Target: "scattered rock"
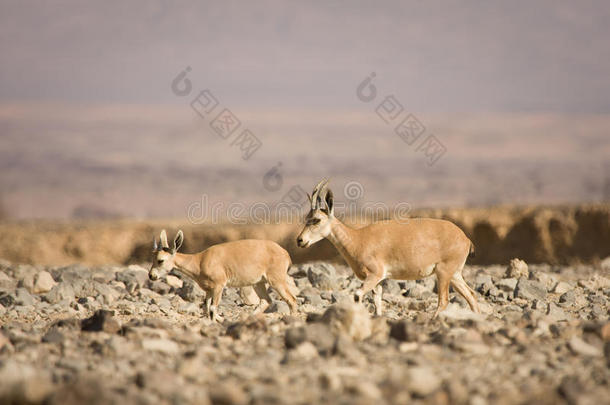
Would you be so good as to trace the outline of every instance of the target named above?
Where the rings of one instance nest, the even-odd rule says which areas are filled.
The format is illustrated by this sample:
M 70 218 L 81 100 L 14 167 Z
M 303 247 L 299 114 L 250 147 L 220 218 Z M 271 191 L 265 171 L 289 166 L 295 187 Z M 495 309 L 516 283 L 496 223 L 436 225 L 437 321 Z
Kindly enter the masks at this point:
M 249 398 L 244 392 L 242 388 L 235 384 L 223 383 L 221 382 L 212 386 L 209 394 L 212 405 L 244 405 L 249 402 Z
M 506 270 L 505 275 L 506 278 L 513 278 L 517 279 L 522 278 L 529 278 L 529 271 L 528 266 L 526 262 L 522 260 L 517 258 L 512 258 Z
M 559 302 L 562 303 L 570 304 L 574 303 L 574 302 L 576 298 L 576 294 L 573 290 L 569 290 L 561 295 L 559 298 Z
M 515 289 L 515 297 L 524 299 L 532 301 L 536 299 L 541 300 L 545 300 L 547 295 L 547 290 L 540 282 L 532 280 L 528 280 L 521 278 L 518 282 Z
M 71 301 L 75 299 L 75 292 L 73 286 L 68 282 L 60 282 L 51 289 L 45 296 L 45 300 L 51 304 L 56 304 L 64 300 L 68 300 Z
M 497 281 L 495 284 L 500 290 L 505 291 L 512 293 L 515 289 L 517 285 L 517 279 L 515 278 L 505 278 Z
M 64 335 L 55 328 L 51 328 L 42 338 L 42 342 L 49 343 L 61 343 L 64 339 Z
M 441 387 L 441 380 L 433 369 L 423 366 L 417 366 L 415 367 L 409 367 L 406 372 L 405 382 L 409 391 L 416 396 L 421 397 L 425 397 L 433 393 Z
M 203 302 L 205 298 L 204 292 L 193 282 L 183 280 L 183 286 L 178 289 L 177 293 L 180 297 L 186 301 L 198 303 L 199 302 Z
M 179 352 L 179 345 L 175 341 L 168 339 L 156 338 L 158 339 L 142 339 L 141 344 L 143 349 L 152 351 L 159 352 L 171 355 Z
M 325 290 L 332 291 L 338 288 L 336 277 L 336 273 L 335 269 L 332 265 L 325 263 L 321 263 L 314 265 L 310 266 L 307 271 L 307 277 L 310 282 L 312 286 L 317 288 L 320 290 Z
M 322 316 L 321 321 L 331 326 L 332 329 L 346 334 L 355 340 L 363 340 L 371 335 L 371 322 L 369 314 L 366 308 L 361 303 L 347 303 L 336 304 L 329 307 Z
M 285 362 L 298 362 L 309 361 L 313 359 L 318 357 L 318 351 L 316 347 L 312 343 L 308 341 L 304 341 L 294 348 L 286 353 Z
M 282 300 L 275 300 L 265 311 L 265 313 L 277 313 L 286 315 L 290 314 L 290 308 L 287 303 Z
M 119 332 L 121 329 L 121 325 L 119 321 L 114 316 L 114 311 L 102 310 L 97 310 L 91 318 L 83 319 L 81 326 L 81 330 L 89 332 L 98 332 L 102 331 L 104 332 L 113 334 Z
M 313 344 L 321 355 L 328 356 L 334 353 L 336 339 L 335 335 L 326 324 L 315 322 L 302 327 L 298 327 L 289 329 L 286 332 L 284 341 L 287 349 L 292 349 L 304 342 L 309 342 Z
M 261 332 L 265 332 L 267 329 L 267 323 L 265 318 L 263 314 L 258 314 L 251 316 L 244 321 L 232 323 L 227 327 L 226 334 L 236 339 L 240 339 L 247 335 L 257 331 Z
M 14 301 L 15 305 L 30 306 L 34 305 L 37 302 L 35 298 L 29 293 L 27 289 L 23 288 L 18 288 L 15 292 L 15 299 Z
M 247 287 L 243 287 L 239 289 L 240 292 L 240 296 L 245 305 L 255 306 L 259 305 L 260 301 L 260 299 L 252 287 L 248 286 Z M 185 299 L 184 297 L 181 298 Z
M 385 294 L 394 295 L 400 295 L 402 290 L 400 285 L 398 281 L 396 280 L 390 279 L 386 279 L 381 282 L 384 296 Z
M 566 314 L 564 310 L 555 304 L 554 303 L 550 303 L 547 310 L 547 315 L 552 321 L 557 322 L 562 321 L 566 321 L 570 319 L 570 317 Z
M 602 356 L 602 351 L 596 347 L 587 343 L 578 336 L 574 336 L 569 340 L 568 345 L 574 354 L 590 357 L 595 357 Z
M 567 282 L 561 281 L 555 285 L 555 286 L 553 290 L 554 293 L 559 294 L 563 294 L 573 289 L 572 285 Z
M 403 341 L 410 342 L 417 341 L 419 333 L 418 329 L 415 324 L 409 321 L 402 320 L 394 323 L 391 325 L 390 334 L 391 337 L 399 341 Z
M 183 285 L 183 281 L 179 278 L 175 276 L 171 275 L 167 275 L 165 279 L 165 282 L 171 287 L 178 289 L 182 287 Z
M 34 277 L 32 291 L 35 294 L 40 294 L 49 292 L 57 284 L 54 280 L 49 272 L 45 271 L 37 272 Z

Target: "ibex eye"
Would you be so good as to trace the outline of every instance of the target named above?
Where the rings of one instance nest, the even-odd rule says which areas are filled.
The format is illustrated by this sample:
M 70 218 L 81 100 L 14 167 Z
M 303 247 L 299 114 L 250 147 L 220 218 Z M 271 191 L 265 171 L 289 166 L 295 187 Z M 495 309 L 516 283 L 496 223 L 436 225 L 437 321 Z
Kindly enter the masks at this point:
M 157 264 L 161 265 L 162 263 L 163 265 L 164 260 L 157 260 Z
M 308 225 L 316 225 L 322 221 L 318 218 L 314 218 L 308 221 Z

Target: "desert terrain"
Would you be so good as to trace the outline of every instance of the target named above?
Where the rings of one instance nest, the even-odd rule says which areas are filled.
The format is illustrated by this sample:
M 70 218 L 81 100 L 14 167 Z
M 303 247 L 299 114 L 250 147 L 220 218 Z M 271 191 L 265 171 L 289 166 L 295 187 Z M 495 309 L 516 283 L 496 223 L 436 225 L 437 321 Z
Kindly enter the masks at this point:
M 0 405 L 145 404 L 157 405 L 386 404 L 494 405 L 523 404 L 600 405 L 610 403 L 610 43 L 610 3 L 602 1 L 479 2 L 367 1 L 334 2 L 236 1 L 0 2 L 0 394 Z M 323 240 L 303 250 L 295 242 L 310 207 L 306 193 L 323 178 L 329 178 L 337 217 L 356 229 L 383 219 L 442 218 L 456 223 L 474 243 L 463 276 L 475 293 L 482 312 L 476 315 L 453 289 L 448 308 L 436 319 L 437 288 L 434 276 L 420 280 L 384 280 L 383 313 L 376 317 L 370 295 L 357 305 L 352 298 L 361 284 L 329 241 Z M 151 281 L 152 238 L 165 228 L 170 236 L 184 230 L 182 253 L 195 253 L 220 243 L 248 238 L 273 240 L 287 250 L 293 260 L 288 272 L 298 290 L 298 309 L 294 314 L 270 287 L 273 302 L 264 309 L 250 288 L 225 288 L 219 309 L 221 322 L 209 321 L 201 288 L 175 272 Z
M 205 404 L 372 403 L 489 404 L 537 403 L 598 404 L 610 396 L 610 209 L 606 204 L 580 205 L 415 211 L 413 215 L 449 218 L 461 226 L 477 246 L 464 271 L 465 279 L 475 291 L 483 314 L 473 314 L 461 297 L 451 291 L 449 308 L 437 319 L 432 319 L 437 299 L 434 278 L 412 281 L 384 280 L 384 314 L 374 317 L 370 295 L 363 304 L 353 304 L 353 294 L 361 284 L 331 246 L 323 243 L 308 249 L 296 249 L 294 238 L 301 224 L 197 225 L 175 220 L 6 221 L 0 224 L 0 320 L 0 397 L 3 403 L 21 404 L 192 403 Z M 191 253 L 216 243 L 249 237 L 274 239 L 290 251 L 294 263 L 289 271 L 299 289 L 297 313 L 292 314 L 271 288 L 273 302 L 264 313 L 254 313 L 256 299 L 247 298 L 247 290 L 225 289 L 220 307 L 222 322 L 213 324 L 203 312 L 203 291 L 190 280 L 171 274 L 156 282 L 148 280 L 153 236 L 161 229 L 185 229 L 184 252 Z
M 355 305 L 351 298 L 359 283 L 345 265 L 321 262 L 293 265 L 289 271 L 299 289 L 299 311 L 291 315 L 285 302 L 276 300 L 265 312 L 252 316 L 253 306 L 245 305 L 235 289 L 226 289 L 220 308 L 223 323 L 212 323 L 203 313 L 201 291 L 190 282 L 171 275 L 159 281 L 149 282 L 146 266 L 67 266 L 19 265 L 2 261 L 0 304 L 0 396 L 2 403 L 89 404 L 133 403 L 150 404 L 246 404 L 373 403 L 490 404 L 536 403 L 549 404 L 599 404 L 610 396 L 610 326 L 608 322 L 610 286 L 610 264 L 606 259 L 599 268 L 590 265 L 568 266 L 554 265 L 467 266 L 464 279 L 476 290 L 483 314 L 472 314 L 463 300 L 452 293 L 450 307 L 436 320 L 431 319 L 436 303 L 435 280 L 384 282 L 384 315 L 372 317 L 370 300 Z

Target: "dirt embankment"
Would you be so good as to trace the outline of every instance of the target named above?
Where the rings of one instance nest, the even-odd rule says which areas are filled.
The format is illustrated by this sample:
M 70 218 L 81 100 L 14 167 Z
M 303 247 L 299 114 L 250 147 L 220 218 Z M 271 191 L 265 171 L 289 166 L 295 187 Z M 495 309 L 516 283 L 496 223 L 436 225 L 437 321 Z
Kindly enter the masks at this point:
M 153 234 L 157 236 L 160 229 L 166 228 L 172 236 L 177 227 L 183 229 L 185 234 L 184 252 L 196 252 L 217 243 L 246 238 L 268 239 L 275 240 L 288 250 L 295 263 L 313 260 L 340 260 L 337 251 L 326 240 L 308 249 L 299 249 L 294 242 L 301 224 L 257 225 L 239 225 L 229 224 L 207 225 L 195 225 L 174 220 L 162 221 L 111 220 L 92 222 L 56 222 L 44 221 L 0 223 L 0 257 L 13 262 L 37 264 L 64 264 L 78 262 L 92 265 L 113 263 L 120 264 L 149 261 Z M 552 207 L 504 207 L 473 209 L 447 209 L 421 210 L 414 212 L 414 216 L 445 218 L 457 223 L 469 236 L 476 246 L 475 256 L 468 260 L 473 264 L 506 263 L 511 257 L 519 257 L 531 263 L 563 264 L 576 262 L 593 263 L 610 255 L 610 204 Z

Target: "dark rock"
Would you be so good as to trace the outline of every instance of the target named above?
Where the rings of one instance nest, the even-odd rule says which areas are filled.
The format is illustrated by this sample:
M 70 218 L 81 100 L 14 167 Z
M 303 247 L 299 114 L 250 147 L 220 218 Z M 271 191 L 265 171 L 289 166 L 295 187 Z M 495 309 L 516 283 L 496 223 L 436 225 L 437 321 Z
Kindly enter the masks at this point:
M 231 337 L 235 339 L 241 339 L 248 334 L 252 334 L 254 332 L 263 332 L 267 331 L 267 323 L 265 318 L 263 314 L 256 314 L 258 315 L 253 315 L 244 321 L 232 323 L 227 327 L 226 334 Z
M 59 343 L 63 342 L 64 338 L 64 335 L 55 328 L 51 328 L 42 338 L 42 342 L 49 343 Z
M 4 307 L 8 308 L 13 306 L 15 303 L 15 298 L 14 294 L 12 294 L 6 291 L 2 291 L 4 292 L 0 292 L 0 304 Z
M 91 332 L 97 332 L 102 331 L 113 334 L 119 332 L 121 329 L 121 325 L 119 321 L 114 317 L 114 311 L 102 310 L 98 310 L 89 318 L 82 320 L 81 326 L 81 330 Z
M 413 341 L 417 341 L 418 335 L 418 328 L 412 322 L 403 320 L 391 324 L 390 333 L 390 337 L 391 337 L 399 341 L 405 341 L 409 342 Z
M 572 289 L 562 294 L 559 298 L 559 302 L 562 303 L 570 304 L 574 303 L 576 296 L 575 291 Z
M 286 348 L 291 349 L 295 348 L 300 344 L 306 341 L 306 334 L 305 327 L 297 327 L 286 330 L 285 337 L 284 339 Z

